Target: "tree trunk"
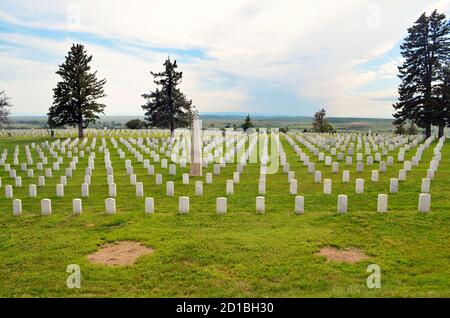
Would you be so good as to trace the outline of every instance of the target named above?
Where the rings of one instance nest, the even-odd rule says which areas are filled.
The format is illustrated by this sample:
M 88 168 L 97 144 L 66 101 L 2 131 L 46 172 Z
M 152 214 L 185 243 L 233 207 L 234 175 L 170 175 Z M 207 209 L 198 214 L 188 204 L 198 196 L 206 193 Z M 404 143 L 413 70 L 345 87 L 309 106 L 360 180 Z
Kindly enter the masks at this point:
M 84 136 L 84 132 L 82 123 L 78 125 L 78 136 L 79 138 L 83 138 Z
M 171 137 L 175 136 L 174 135 L 175 125 L 173 121 L 170 123 L 170 129 Z
M 445 127 L 444 125 L 440 125 L 439 127 L 438 136 L 439 138 L 443 136 L 444 134 Z
M 427 123 L 425 129 L 426 138 L 429 138 L 431 135 L 431 123 Z

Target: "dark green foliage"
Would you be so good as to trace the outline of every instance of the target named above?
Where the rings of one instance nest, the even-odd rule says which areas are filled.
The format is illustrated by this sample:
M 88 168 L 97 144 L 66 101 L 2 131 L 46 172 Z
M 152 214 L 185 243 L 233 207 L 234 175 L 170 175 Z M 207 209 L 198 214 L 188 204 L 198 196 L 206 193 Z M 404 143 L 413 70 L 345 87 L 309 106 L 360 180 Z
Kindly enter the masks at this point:
M 326 114 L 326 110 L 322 108 L 322 109 L 315 113 L 312 124 L 312 130 L 313 132 L 322 133 L 331 133 L 335 131 L 334 129 L 325 118 Z
M 414 135 L 418 134 L 418 130 L 416 125 L 411 121 L 409 126 L 408 126 L 406 130 L 406 134 L 410 135 Z
M 421 16 L 408 31 L 408 35 L 401 46 L 401 54 L 405 60 L 402 66 L 399 67 L 399 77 L 401 81 L 399 88 L 399 100 L 394 106 L 396 111 L 394 115 L 396 119 L 394 124 L 399 125 L 407 120 L 411 120 L 420 127 L 425 128 L 427 137 L 431 135 L 431 125 L 445 125 L 446 119 L 441 116 L 441 108 L 440 97 L 438 94 L 443 66 L 450 53 L 450 44 L 449 40 L 450 26 L 444 14 L 439 14 L 436 10 L 429 16 L 422 14 Z
M 405 124 L 404 122 L 394 122 L 395 130 L 395 134 L 402 135 L 406 133 Z
M 9 103 L 10 98 L 9 98 L 5 95 L 5 91 L 1 91 L 0 94 L 0 124 L 7 123 L 8 123 L 8 118 L 10 110 L 11 105 L 12 106 L 10 102 Z
M 254 126 L 254 125 L 251 119 L 249 114 L 248 113 L 244 120 L 244 122 L 241 126 L 241 128 L 245 131 L 250 128 L 253 128 Z
M 53 90 L 54 92 L 54 101 L 48 112 L 48 123 L 51 128 L 59 127 L 67 125 L 78 127 L 79 133 L 79 137 L 83 137 L 83 129 L 87 128 L 90 123 L 94 123 L 99 118 L 98 113 L 104 113 L 105 105 L 97 102 L 98 99 L 106 96 L 103 87 L 106 83 L 106 79 L 98 80 L 96 76 L 97 72 L 90 72 L 91 67 L 89 65 L 93 56 L 88 56 L 83 45 L 79 44 L 73 44 L 68 54 L 64 63 L 59 66 L 59 70 L 56 72 L 62 79 Z
M 161 128 L 166 128 L 170 129 L 171 133 L 178 127 L 185 127 L 190 125 L 192 118 L 192 101 L 187 99 L 178 87 L 182 80 L 182 72 L 176 72 L 177 64 L 176 60 L 172 63 L 169 57 L 164 63 L 165 69 L 162 73 L 150 73 L 155 78 L 154 82 L 158 87 L 153 91 L 148 94 L 143 94 L 142 97 L 146 99 L 147 103 L 141 107 L 145 110 L 145 119 L 149 126 Z
M 130 120 L 125 123 L 126 128 L 131 129 L 141 129 L 146 127 L 146 122 L 139 119 L 132 119 L 134 120 Z

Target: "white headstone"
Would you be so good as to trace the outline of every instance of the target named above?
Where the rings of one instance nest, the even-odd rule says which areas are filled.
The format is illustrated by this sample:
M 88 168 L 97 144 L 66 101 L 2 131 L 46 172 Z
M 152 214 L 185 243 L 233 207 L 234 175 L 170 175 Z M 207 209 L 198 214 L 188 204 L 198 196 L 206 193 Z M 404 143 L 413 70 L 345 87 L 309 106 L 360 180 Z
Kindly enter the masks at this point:
M 202 196 L 203 194 L 203 182 L 201 181 L 196 181 L 195 184 L 195 195 L 198 196 Z
M 8 198 L 13 198 L 13 189 L 11 185 L 6 185 L 5 188 L 5 197 Z
M 396 178 L 391 178 L 390 181 L 390 193 L 397 193 L 398 191 L 398 179 Z
M 143 183 L 141 182 L 137 182 L 135 186 L 136 197 L 142 197 L 144 196 L 144 192 Z
M 89 184 L 87 183 L 83 183 L 81 186 L 81 196 L 84 197 L 89 197 Z
M 82 214 L 82 200 L 79 198 L 75 198 L 72 200 L 73 210 L 73 214 L 78 215 Z
M 302 196 L 296 196 L 295 199 L 295 213 L 298 214 L 303 214 L 304 212 L 304 197 Z
M 56 196 L 59 197 L 64 197 L 64 185 L 62 184 L 57 184 L 56 187 Z
M 182 176 L 182 183 L 186 185 L 189 184 L 189 174 L 187 173 L 183 173 Z
M 388 195 L 384 194 L 380 194 L 378 195 L 377 208 L 377 212 L 382 213 L 383 213 L 387 212 L 388 202 Z
M 51 200 L 49 199 L 42 199 L 41 202 L 41 214 L 45 216 L 47 216 L 51 215 L 52 211 Z
M 36 197 L 37 195 L 37 188 L 35 184 L 30 184 L 29 187 L 29 197 Z
M 356 178 L 356 183 L 355 190 L 357 194 L 362 194 L 364 191 L 364 179 L 358 178 L 357 180 Z
M 257 196 L 259 197 L 256 197 L 256 211 L 257 213 L 264 214 L 265 212 L 265 197 L 261 196 Z
M 162 175 L 160 174 L 156 174 L 155 177 L 155 181 L 156 185 L 162 185 Z
M 146 214 L 150 214 L 154 213 L 154 199 L 151 197 L 147 197 L 145 200 L 145 212 Z
M 371 177 L 371 181 L 374 182 L 378 182 L 379 180 L 379 171 L 377 170 L 372 170 Z
M 338 198 L 338 213 L 347 213 L 347 208 L 348 204 L 347 195 L 339 195 Z
M 20 199 L 14 199 L 13 202 L 13 215 L 16 216 L 20 216 L 22 213 L 22 203 Z
M 430 179 L 428 178 L 423 178 L 422 181 L 421 188 L 421 192 L 424 193 L 430 193 Z
M 233 180 L 227 180 L 226 183 L 226 194 L 228 195 L 232 195 L 234 192 L 234 185 Z
M 108 185 L 109 195 L 109 197 L 115 198 L 117 194 L 116 188 L 116 184 L 114 183 L 112 183 Z
M 174 164 L 170 164 L 169 167 L 169 175 L 176 175 L 176 165 Z
M 296 179 L 292 179 L 290 182 L 290 188 L 289 193 L 292 195 L 296 195 L 297 193 L 297 181 Z
M 136 185 L 137 178 L 135 174 L 131 174 L 129 177 L 130 183 L 130 185 Z
M 399 170 L 398 180 L 401 181 L 405 181 L 406 179 L 406 170 L 400 169 L 402 170 Z
M 342 182 L 344 183 L 348 183 L 350 180 L 350 174 L 349 170 L 344 170 L 342 176 Z
M 220 197 L 216 198 L 216 210 L 217 214 L 226 214 L 227 212 L 227 198 L 225 197 Z
M 321 171 L 315 171 L 314 176 L 314 182 L 316 183 L 320 183 L 322 180 L 322 176 Z
M 259 195 L 265 195 L 266 191 L 266 184 L 265 179 L 259 179 L 258 186 L 258 191 Z
M 430 194 L 422 193 L 419 196 L 418 212 L 428 212 L 430 211 L 431 201 L 431 196 Z
M 115 183 L 114 182 L 114 175 L 107 175 L 107 184 Z
M 206 182 L 207 184 L 211 184 L 213 181 L 213 177 L 212 173 L 206 173 Z
M 172 196 L 170 197 L 174 196 L 174 182 L 172 181 L 168 181 L 166 184 L 166 195 L 168 196 Z
M 181 214 L 185 214 L 189 213 L 189 197 L 183 196 L 181 197 L 179 197 L 179 213 Z
M 233 175 L 233 181 L 236 185 L 237 184 L 240 182 L 240 176 L 239 172 L 234 172 Z
M 323 193 L 328 195 L 332 193 L 332 180 L 330 179 L 324 179 L 323 182 L 324 180 L 323 187 Z
M 116 210 L 116 202 L 114 198 L 109 198 L 105 199 L 105 206 L 106 214 L 115 214 Z

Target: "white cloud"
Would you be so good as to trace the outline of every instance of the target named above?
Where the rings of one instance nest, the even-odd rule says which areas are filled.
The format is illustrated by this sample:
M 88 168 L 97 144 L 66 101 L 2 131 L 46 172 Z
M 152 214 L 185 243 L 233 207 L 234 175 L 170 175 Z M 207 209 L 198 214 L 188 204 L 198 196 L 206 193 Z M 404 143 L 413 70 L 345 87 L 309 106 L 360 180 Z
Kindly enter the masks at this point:
M 258 80 L 275 83 L 288 89 L 298 96 L 326 103 L 329 115 L 358 116 L 390 116 L 392 108 L 390 103 L 362 94 L 354 95 L 358 88 L 371 82 L 395 77 L 399 60 L 390 58 L 376 71 L 362 71 L 356 66 L 362 62 L 384 57 L 405 35 L 407 30 L 423 11 L 436 7 L 443 11 L 449 11 L 450 1 L 410 0 L 345 0 L 338 3 L 330 0 L 302 1 L 293 0 L 277 1 L 257 0 L 237 1 L 177 0 L 173 1 L 103 0 L 55 1 L 31 0 L 23 2 L 3 0 L 4 4 L 15 10 L 0 8 L 0 15 L 12 23 L 58 30 L 81 31 L 124 41 L 131 41 L 154 47 L 204 49 L 209 59 L 196 58 L 179 66 L 185 75 L 183 86 L 200 111 L 248 110 L 243 108 L 249 100 L 246 82 Z M 160 69 L 166 54 L 133 48 L 127 53 L 88 43 L 88 49 L 101 76 L 107 77 L 108 103 L 109 113 L 140 113 L 141 94 L 150 88 L 151 80 L 148 71 Z M 8 34 L 9 41 L 58 52 L 62 58 L 68 49 L 66 41 L 50 41 L 39 38 L 27 39 Z M 25 96 L 15 97 L 19 109 L 26 108 L 27 99 L 46 106 L 51 100 L 51 91 L 37 100 Z M 72 3 L 80 7 L 80 26 L 75 30 L 66 23 L 73 11 L 67 9 Z M 226 86 L 218 79 L 224 73 L 237 80 Z M 51 87 L 48 75 L 31 73 L 33 80 L 38 81 L 41 75 L 47 79 L 41 81 Z M 8 81 L 4 84 L 9 88 L 20 83 Z M 54 72 L 56 65 L 46 65 Z M 15 58 L 4 54 L 7 61 Z M 16 88 L 14 93 L 20 95 L 20 88 Z M 25 78 L 26 85 L 31 85 L 31 81 Z M 8 71 L 17 72 L 9 66 Z M 209 87 L 210 82 L 218 84 Z

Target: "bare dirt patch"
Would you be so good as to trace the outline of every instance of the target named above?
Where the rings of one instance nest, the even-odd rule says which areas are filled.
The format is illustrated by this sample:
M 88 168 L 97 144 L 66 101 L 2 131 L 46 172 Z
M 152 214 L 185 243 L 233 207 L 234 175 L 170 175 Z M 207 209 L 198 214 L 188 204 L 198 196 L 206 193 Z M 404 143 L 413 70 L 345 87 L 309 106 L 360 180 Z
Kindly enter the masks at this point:
M 140 256 L 154 253 L 154 250 L 139 243 L 131 241 L 122 241 L 113 243 L 104 246 L 97 251 L 87 256 L 89 261 L 92 263 L 100 264 L 110 266 L 120 266 L 133 265 Z
M 353 248 L 349 248 L 344 250 L 340 250 L 332 247 L 324 247 L 315 255 L 326 257 L 327 261 L 337 262 L 342 263 L 356 263 L 363 260 L 367 259 L 368 257 L 363 251 Z

